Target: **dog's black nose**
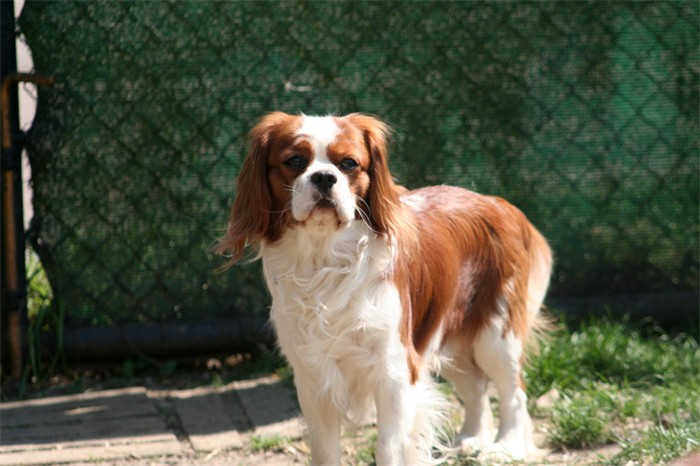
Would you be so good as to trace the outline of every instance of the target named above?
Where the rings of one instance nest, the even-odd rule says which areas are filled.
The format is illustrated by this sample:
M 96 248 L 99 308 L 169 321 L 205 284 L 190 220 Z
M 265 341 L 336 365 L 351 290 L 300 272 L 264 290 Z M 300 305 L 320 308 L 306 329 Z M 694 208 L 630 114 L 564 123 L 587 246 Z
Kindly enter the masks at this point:
M 317 187 L 319 191 L 323 193 L 327 193 L 333 186 L 337 181 L 336 175 L 331 172 L 317 172 L 311 175 L 311 182 Z

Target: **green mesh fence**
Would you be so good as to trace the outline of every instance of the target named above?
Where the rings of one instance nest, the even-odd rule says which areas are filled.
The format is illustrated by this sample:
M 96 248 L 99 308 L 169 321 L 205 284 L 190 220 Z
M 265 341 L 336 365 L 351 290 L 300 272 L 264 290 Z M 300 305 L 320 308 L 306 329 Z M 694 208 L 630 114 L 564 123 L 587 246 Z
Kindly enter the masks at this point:
M 209 249 L 226 224 L 236 176 L 245 152 L 245 133 L 262 113 L 273 110 L 312 113 L 368 112 L 381 116 L 395 128 L 392 167 L 397 178 L 410 188 L 443 182 L 503 196 L 519 206 L 550 239 L 558 260 L 551 295 L 562 297 L 698 290 L 698 68 L 698 2 L 317 2 L 77 1 L 45 2 L 28 0 L 19 23 L 32 50 L 37 73 L 54 76 L 57 85 L 40 91 L 38 115 L 28 140 L 33 176 L 35 216 L 31 234 L 57 296 L 76 325 L 218 318 L 237 312 L 264 312 L 268 299 L 257 266 L 237 267 L 226 273 L 215 272 L 221 261 Z

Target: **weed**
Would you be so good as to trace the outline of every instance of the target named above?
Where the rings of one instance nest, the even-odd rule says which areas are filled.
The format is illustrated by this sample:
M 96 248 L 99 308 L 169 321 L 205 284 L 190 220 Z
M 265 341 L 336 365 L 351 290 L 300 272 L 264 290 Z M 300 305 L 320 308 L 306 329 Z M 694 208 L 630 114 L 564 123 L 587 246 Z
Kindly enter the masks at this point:
M 375 465 L 375 454 L 377 439 L 377 432 L 370 432 L 363 440 L 361 445 L 357 449 L 354 456 L 355 460 L 355 464 L 368 465 Z
M 66 364 L 63 349 L 65 310 L 62 302 L 54 299 L 53 292 L 43 267 L 37 255 L 29 249 L 26 255 L 27 277 L 27 312 L 28 316 L 27 337 L 27 361 L 25 365 L 19 387 L 19 398 L 23 398 L 30 383 L 34 385 L 42 386 L 48 378 L 60 369 L 65 370 Z M 50 353 L 43 349 L 41 343 L 41 335 L 50 332 L 55 333 L 57 351 Z
M 211 387 L 217 388 L 221 388 L 225 386 L 226 384 L 220 373 L 214 372 L 211 374 L 211 378 L 209 383 Z
M 552 414 L 552 425 L 550 431 L 550 442 L 557 446 L 578 449 L 591 447 L 605 443 L 610 440 L 609 413 L 614 413 L 615 404 L 611 398 L 604 396 L 606 392 L 584 392 L 573 398 L 568 398 L 554 407 Z
M 25 256 L 26 260 L 27 290 L 27 305 L 28 317 L 31 319 L 35 317 L 50 306 L 53 299 L 53 292 L 46 274 L 37 254 L 28 249 Z
M 281 450 L 290 443 L 290 439 L 279 435 L 265 436 L 255 435 L 250 438 L 249 447 L 251 452 L 255 453 L 263 451 L 270 451 Z

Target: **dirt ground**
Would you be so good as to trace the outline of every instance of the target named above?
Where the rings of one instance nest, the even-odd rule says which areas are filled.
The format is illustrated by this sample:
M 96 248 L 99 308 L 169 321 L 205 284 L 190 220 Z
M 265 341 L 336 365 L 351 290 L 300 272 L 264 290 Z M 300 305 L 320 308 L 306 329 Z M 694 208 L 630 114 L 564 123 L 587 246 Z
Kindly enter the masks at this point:
M 277 377 L 288 392 L 293 401 L 294 394 L 290 382 L 283 383 L 285 377 L 273 368 L 247 375 L 245 366 L 250 357 L 239 357 L 234 361 L 214 358 L 179 367 L 172 376 L 133 375 L 130 367 L 130 385 L 145 387 L 145 391 L 168 430 L 173 433 L 180 445 L 177 454 L 141 457 L 136 454 L 120 459 L 100 460 L 98 455 L 83 462 L 69 463 L 84 466 L 96 464 L 134 466 L 169 465 L 173 466 L 212 465 L 309 465 L 309 449 L 303 438 L 303 421 L 298 422 L 296 429 L 281 431 L 277 440 L 262 445 L 254 429 L 242 430 L 240 446 L 234 447 L 216 448 L 210 451 L 196 451 L 178 406 L 183 393 L 190 393 L 193 387 L 204 387 L 208 390 L 217 390 L 221 393 L 231 393 L 248 379 L 270 377 Z M 538 461 L 505 463 L 505 464 L 554 465 L 560 466 L 600 464 L 611 458 L 620 451 L 619 445 L 603 445 L 590 450 L 555 451 L 547 450 L 545 456 Z M 345 432 L 342 439 L 343 465 L 361 465 L 373 463 L 371 444 L 375 436 L 373 426 Z M 81 389 L 99 390 L 112 387 L 108 385 L 123 374 L 124 366 L 80 373 Z M 547 419 L 535 417 L 536 443 L 540 448 L 547 449 L 546 439 L 549 426 Z M 472 457 L 451 458 L 445 463 L 450 466 L 459 465 L 500 464 L 487 461 L 480 461 Z M 48 395 L 56 395 L 76 388 L 58 378 Z M 553 401 L 549 394 L 535 401 L 536 405 L 544 408 Z M 461 408 L 453 396 L 452 401 L 455 408 L 455 422 L 459 423 Z M 259 368 L 260 360 L 251 360 L 251 365 Z M 233 377 L 236 382 L 226 382 Z M 5 464 L 0 457 L 0 464 Z
M 166 419 L 167 423 L 175 433 L 182 446 L 181 454 L 157 457 L 140 458 L 136 457 L 106 461 L 92 461 L 74 464 L 81 466 L 100 464 L 131 466 L 183 466 L 202 465 L 241 466 L 264 465 L 299 465 L 304 466 L 309 464 L 310 450 L 303 438 L 290 439 L 264 449 L 253 450 L 251 435 L 244 438 L 243 447 L 234 449 L 219 449 L 206 453 L 198 452 L 193 449 L 177 414 L 170 391 L 166 390 L 153 390 L 148 394 L 156 403 L 159 411 Z M 589 450 L 554 451 L 546 448 L 546 441 L 548 424 L 546 419 L 535 418 L 536 444 L 546 453 L 541 460 L 522 462 L 496 463 L 489 461 L 483 461 L 468 457 L 449 459 L 445 464 L 451 466 L 462 465 L 473 466 L 485 464 L 577 466 L 600 464 L 618 453 L 621 448 L 617 445 L 605 445 Z M 343 464 L 349 466 L 373 464 L 370 453 L 375 430 L 373 425 L 344 433 L 342 440 Z M 455 412 L 461 409 L 454 399 Z
M 203 465 L 240 466 L 265 465 L 309 465 L 310 450 L 302 438 L 268 450 L 253 452 L 248 448 L 217 451 L 205 454 L 195 452 L 188 443 L 186 438 L 179 438 L 183 447 L 182 455 L 144 458 L 131 458 L 120 460 L 111 460 L 107 462 L 93 461 L 75 464 L 79 466 L 89 466 L 97 464 L 132 466 L 182 466 Z M 487 465 L 491 464 L 572 466 L 597 465 L 612 457 L 620 451 L 620 447 L 616 445 L 607 445 L 589 450 L 559 451 L 548 451 L 542 460 L 523 462 L 496 463 L 468 458 L 460 460 L 451 459 L 445 464 L 452 465 Z M 372 428 L 366 428 L 353 433 L 346 433 L 342 440 L 344 465 L 361 465 L 373 463 L 357 459 L 359 449 L 367 449 L 367 438 L 371 436 Z M 547 423 L 539 423 L 540 428 L 545 427 Z M 540 432 L 540 437 L 545 436 Z

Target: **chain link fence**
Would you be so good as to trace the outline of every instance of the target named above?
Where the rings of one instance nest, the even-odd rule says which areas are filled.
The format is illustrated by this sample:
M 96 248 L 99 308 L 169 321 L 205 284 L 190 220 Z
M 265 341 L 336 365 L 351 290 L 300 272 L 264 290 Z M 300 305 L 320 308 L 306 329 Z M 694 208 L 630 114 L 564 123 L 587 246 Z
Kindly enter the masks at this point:
M 360 111 L 379 115 L 394 127 L 392 168 L 398 180 L 410 188 L 443 182 L 505 197 L 521 208 L 551 241 L 558 260 L 551 295 L 570 298 L 637 293 L 698 291 L 699 248 L 698 2 L 368 2 L 28 1 L 18 24 L 33 52 L 36 72 L 56 78 L 54 88 L 41 90 L 37 117 L 28 138 L 36 212 L 29 235 L 72 326 L 215 319 L 239 313 L 265 313 L 268 298 L 257 265 L 239 266 L 225 273 L 216 273 L 222 262 L 210 248 L 222 234 L 235 190 L 234 181 L 245 153 L 245 134 L 259 116 L 271 110 L 324 114 Z

